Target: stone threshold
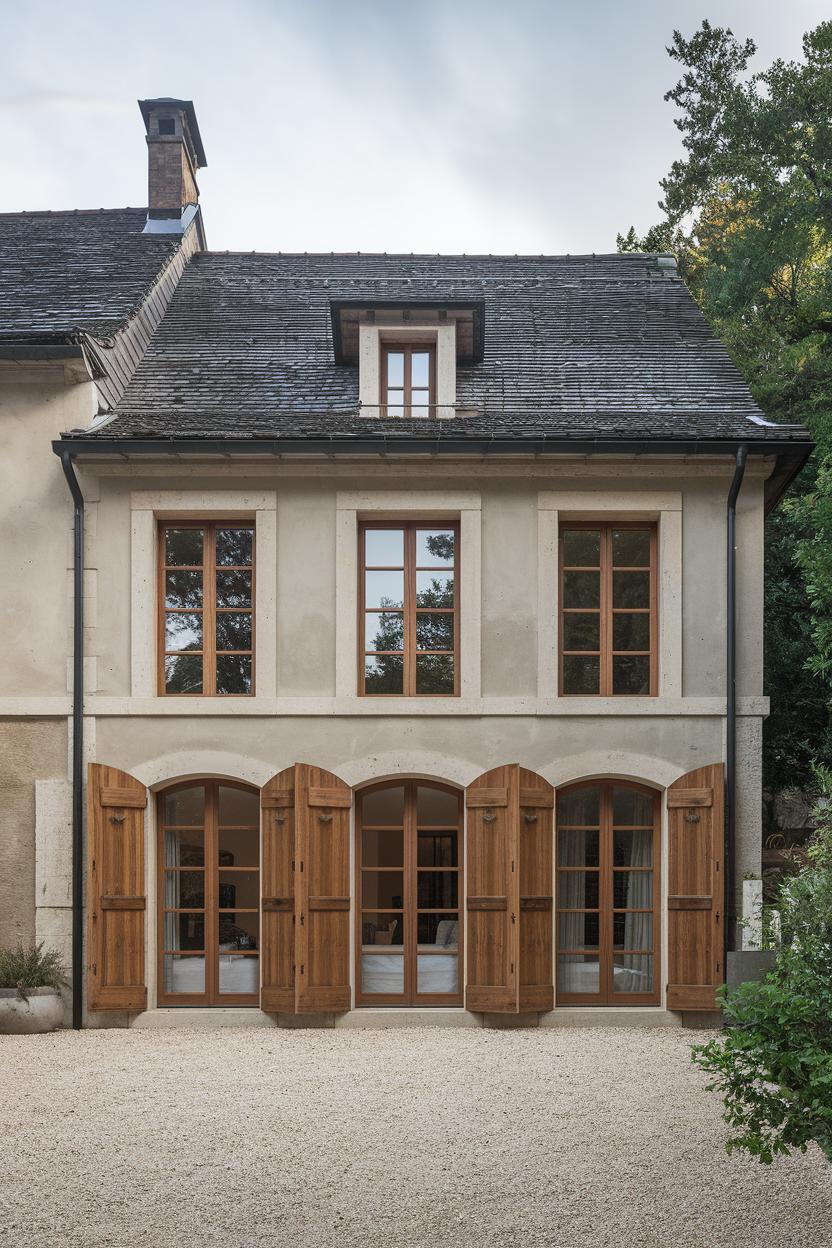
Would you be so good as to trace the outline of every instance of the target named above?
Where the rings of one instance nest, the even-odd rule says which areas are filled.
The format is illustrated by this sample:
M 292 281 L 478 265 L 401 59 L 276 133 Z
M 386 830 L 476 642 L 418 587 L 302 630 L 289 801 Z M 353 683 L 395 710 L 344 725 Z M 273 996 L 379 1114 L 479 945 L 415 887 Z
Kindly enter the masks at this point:
M 562 1007 L 542 1015 L 475 1014 L 460 1008 L 361 1008 L 342 1015 L 273 1015 L 254 1008 L 211 1008 L 178 1007 L 150 1009 L 132 1017 L 128 1026 L 139 1029 L 184 1028 L 198 1030 L 226 1028 L 341 1029 L 406 1029 L 427 1027 L 508 1029 L 527 1028 L 647 1027 L 678 1027 L 682 1025 L 682 1015 L 656 1007 Z

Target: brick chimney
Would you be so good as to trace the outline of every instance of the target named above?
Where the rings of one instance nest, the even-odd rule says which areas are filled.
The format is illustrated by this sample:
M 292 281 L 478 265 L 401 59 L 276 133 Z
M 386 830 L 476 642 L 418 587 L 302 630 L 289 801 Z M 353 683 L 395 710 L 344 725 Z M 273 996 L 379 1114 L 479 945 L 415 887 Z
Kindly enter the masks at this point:
M 207 164 L 192 101 L 168 98 L 158 98 L 138 101 L 146 127 L 148 150 L 148 228 L 157 233 L 167 223 L 171 232 L 181 232 L 184 217 L 190 220 L 194 214 L 187 209 L 197 206 L 199 193 L 195 173 Z

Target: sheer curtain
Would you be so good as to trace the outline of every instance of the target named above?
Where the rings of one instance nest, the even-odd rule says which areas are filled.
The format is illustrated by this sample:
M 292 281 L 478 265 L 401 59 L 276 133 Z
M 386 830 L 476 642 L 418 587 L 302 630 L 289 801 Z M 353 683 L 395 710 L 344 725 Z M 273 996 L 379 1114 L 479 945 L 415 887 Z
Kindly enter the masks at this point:
M 644 955 L 615 953 L 614 990 L 622 992 L 647 992 L 652 990 L 652 964 Z M 652 912 L 646 913 L 626 913 L 624 917 L 624 948 L 629 949 L 652 950 Z M 625 903 L 626 907 L 639 907 L 651 912 L 652 904 L 652 872 L 648 870 L 634 870 L 627 873 L 627 891 Z M 629 866 L 635 868 L 652 868 L 652 830 L 629 832 L 630 844 Z

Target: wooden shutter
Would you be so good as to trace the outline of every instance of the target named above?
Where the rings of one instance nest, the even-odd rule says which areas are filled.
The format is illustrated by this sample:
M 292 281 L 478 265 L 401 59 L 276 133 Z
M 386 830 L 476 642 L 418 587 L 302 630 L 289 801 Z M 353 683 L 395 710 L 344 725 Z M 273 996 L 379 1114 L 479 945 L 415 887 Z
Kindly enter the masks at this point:
M 88 769 L 88 1003 L 90 1010 L 144 1010 L 147 1003 L 145 980 L 145 920 L 146 914 L 144 825 L 148 790 L 133 776 L 114 768 L 94 763 Z
M 473 1011 L 517 1013 L 519 1006 L 518 940 L 519 880 L 517 869 L 518 829 L 519 767 L 508 765 L 484 773 L 466 789 L 467 825 L 466 875 L 467 885 L 467 969 L 466 1008 Z
M 722 764 L 698 768 L 682 777 L 669 787 L 667 799 L 669 831 L 668 864 L 668 964 L 667 1007 L 676 1010 L 716 1010 L 715 990 L 723 981 L 724 825 L 724 774 Z
M 534 773 L 520 767 L 519 784 L 518 858 L 519 865 L 519 1012 L 547 1011 L 554 1008 L 553 951 L 553 837 L 554 789 L 546 780 Z
M 262 899 L 261 934 L 261 1007 L 264 1011 L 293 1013 L 295 1008 L 294 939 L 295 917 L 294 908 L 295 770 L 294 766 L 275 775 L 261 790 L 262 841 L 261 888 Z

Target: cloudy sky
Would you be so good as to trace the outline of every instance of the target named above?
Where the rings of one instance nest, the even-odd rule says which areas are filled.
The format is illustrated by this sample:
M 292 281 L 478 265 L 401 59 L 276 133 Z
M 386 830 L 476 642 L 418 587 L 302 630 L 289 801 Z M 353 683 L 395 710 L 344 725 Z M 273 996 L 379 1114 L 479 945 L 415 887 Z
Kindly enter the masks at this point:
M 639 231 L 656 222 L 659 179 L 679 150 L 672 109 L 661 97 L 680 75 L 664 50 L 675 26 L 690 34 L 706 17 L 756 41 L 760 68 L 777 56 L 798 57 L 802 33 L 830 14 L 826 0 L 369 0 L 207 0 L 187 6 L 167 0 L 0 0 L 0 210 L 145 205 L 146 156 L 137 98 L 170 95 L 194 99 L 208 162 L 199 179 L 209 245 L 216 249 L 510 252 L 579 252 L 614 250 L 616 232 L 634 223 Z

